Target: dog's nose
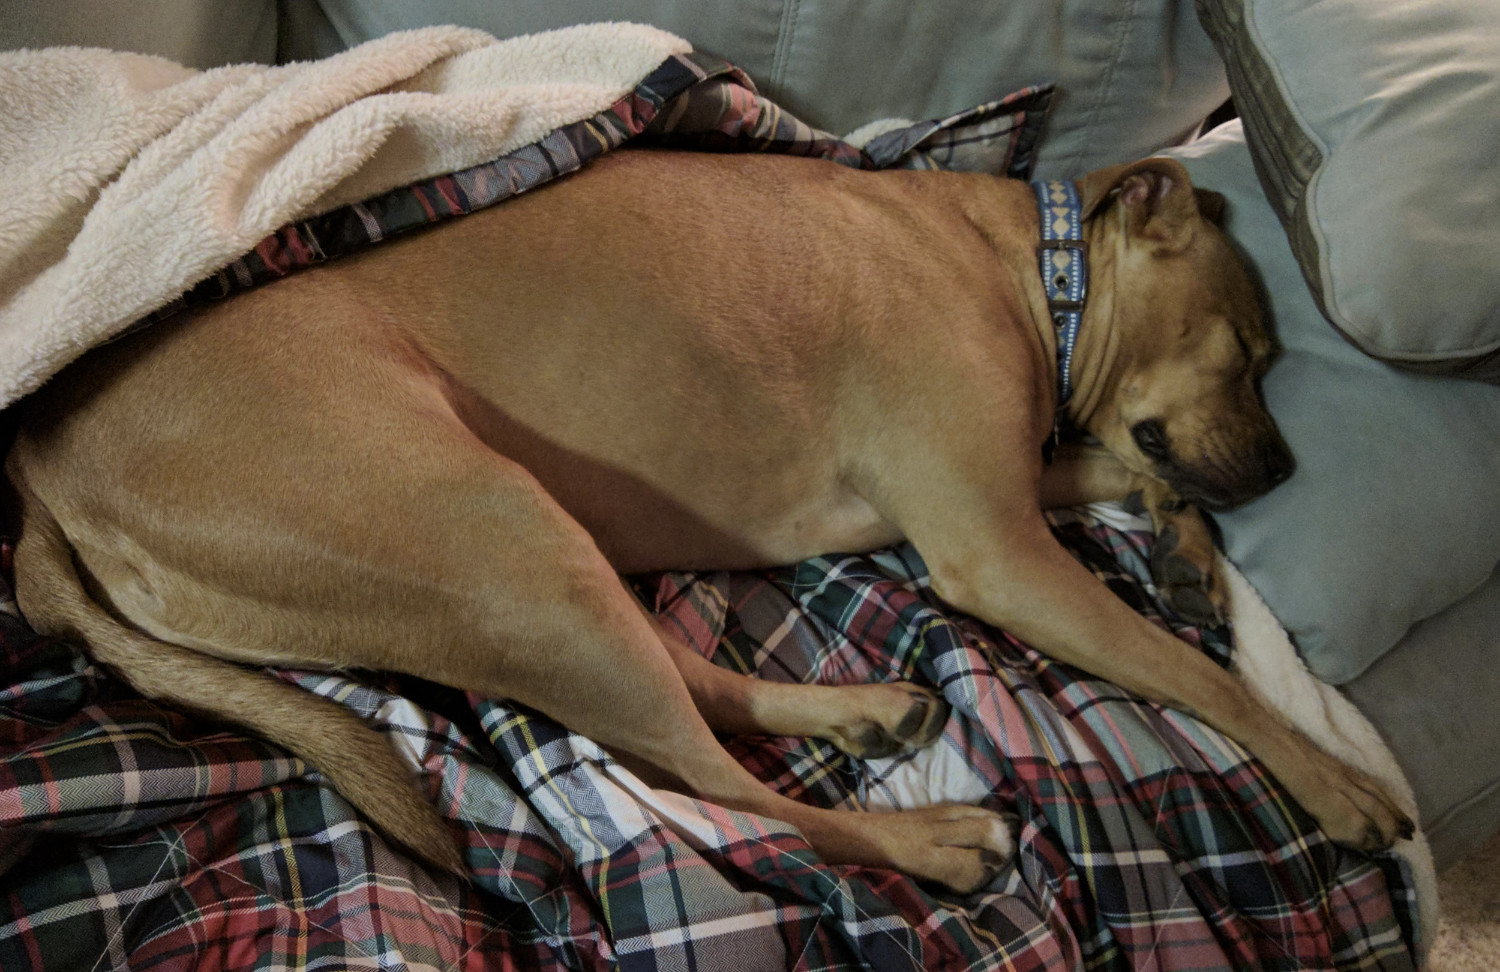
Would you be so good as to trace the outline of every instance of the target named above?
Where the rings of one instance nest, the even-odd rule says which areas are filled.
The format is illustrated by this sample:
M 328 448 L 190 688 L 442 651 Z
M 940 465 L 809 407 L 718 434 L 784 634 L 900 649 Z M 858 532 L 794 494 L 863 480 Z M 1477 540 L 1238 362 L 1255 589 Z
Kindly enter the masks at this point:
M 1150 419 L 1137 422 L 1131 429 L 1132 438 L 1142 453 L 1153 459 L 1164 461 L 1170 459 L 1170 448 L 1164 426 L 1159 420 Z
M 1264 449 L 1264 466 L 1267 478 L 1273 487 L 1282 483 L 1291 477 L 1295 469 L 1295 459 L 1287 448 L 1282 443 L 1272 443 Z

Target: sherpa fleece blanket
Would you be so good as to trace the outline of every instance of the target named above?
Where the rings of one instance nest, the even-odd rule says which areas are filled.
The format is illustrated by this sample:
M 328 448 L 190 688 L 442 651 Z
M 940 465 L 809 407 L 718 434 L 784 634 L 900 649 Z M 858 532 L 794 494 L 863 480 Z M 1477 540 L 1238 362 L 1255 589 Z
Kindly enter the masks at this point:
M 815 740 L 733 740 L 733 751 L 772 787 L 824 805 L 899 807 L 945 800 L 983 801 L 1022 815 L 1016 863 L 984 894 L 958 900 L 889 873 L 823 866 L 786 826 L 646 788 L 590 742 L 531 712 L 411 680 L 296 671 L 269 672 L 350 706 L 393 738 L 466 844 L 473 886 L 430 875 L 386 847 L 308 767 L 257 741 L 163 711 L 133 696 L 75 647 L 37 638 L 0 613 L 0 960 L 4 969 L 97 967 L 694 968 L 1411 968 L 1434 929 L 1432 867 L 1421 837 L 1373 859 L 1335 849 L 1244 750 L 1193 720 L 1050 661 L 1004 633 L 955 614 L 932 597 L 919 556 L 905 546 L 864 557 L 827 557 L 772 572 L 640 577 L 637 591 L 685 640 L 718 663 L 765 677 L 836 682 L 912 677 L 940 687 L 955 709 L 943 741 L 915 756 L 856 764 Z M 191 300 L 213 299 L 537 186 L 635 138 L 727 150 L 794 152 L 866 167 L 943 164 L 1024 175 L 1046 91 L 1028 91 L 939 122 L 886 126 L 865 146 L 812 130 L 758 96 L 745 76 L 654 30 L 612 27 L 571 30 L 503 45 L 469 31 L 434 30 L 387 38 L 317 65 L 194 73 L 148 58 L 73 50 L 0 55 L 0 134 L 22 147 L 0 172 L 24 203 L 0 218 L 0 375 L 11 401 L 97 341 Z M 1305 672 L 1279 625 L 1229 564 L 1234 631 L 1195 630 L 1169 614 L 1150 587 L 1147 525 L 1109 507 L 1055 516 L 1059 539 L 1139 612 L 1242 672 L 1271 703 L 1333 751 L 1384 778 L 1411 803 L 1395 763 L 1353 706 Z M 510 134 L 461 155 L 467 102 Z M 179 236 L 215 248 L 211 259 L 177 250 Z M 142 247 L 111 230 L 156 234 Z M 37 116 L 9 109 L 29 97 Z
M 495 159 L 563 125 L 603 112 L 670 55 L 691 49 L 682 39 L 647 26 L 591 25 L 500 41 L 481 31 L 443 26 L 391 35 L 322 61 L 273 67 L 244 64 L 197 73 L 160 58 L 74 48 L 8 52 L 0 60 L 0 281 L 0 408 L 33 390 L 82 351 L 119 332 L 242 255 L 280 227 L 408 183 Z

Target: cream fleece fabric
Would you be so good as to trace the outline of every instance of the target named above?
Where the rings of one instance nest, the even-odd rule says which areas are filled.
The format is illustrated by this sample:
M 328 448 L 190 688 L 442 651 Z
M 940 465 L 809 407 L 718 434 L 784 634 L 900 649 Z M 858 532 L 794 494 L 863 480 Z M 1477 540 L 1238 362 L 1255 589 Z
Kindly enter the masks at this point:
M 1382 782 L 1404 812 L 1417 822 L 1416 796 L 1390 750 L 1363 714 L 1334 687 L 1317 679 L 1304 665 L 1285 631 L 1253 586 L 1222 554 L 1217 559 L 1218 576 L 1227 583 L 1236 642 L 1234 666 L 1251 690 L 1322 748 Z M 1393 851 L 1407 862 L 1415 886 L 1423 947 L 1430 948 L 1436 935 L 1438 915 L 1437 877 L 1430 847 L 1420 826 L 1413 839 L 1398 842 Z
M 598 23 L 500 41 L 478 30 L 434 27 L 388 35 L 322 61 L 279 66 L 242 65 L 197 72 L 158 58 L 81 47 L 0 52 L 0 230 L 0 408 L 33 391 L 65 365 L 240 256 L 282 226 L 414 181 L 476 165 L 535 141 L 555 128 L 605 110 L 669 56 L 691 50 L 686 41 L 652 27 Z

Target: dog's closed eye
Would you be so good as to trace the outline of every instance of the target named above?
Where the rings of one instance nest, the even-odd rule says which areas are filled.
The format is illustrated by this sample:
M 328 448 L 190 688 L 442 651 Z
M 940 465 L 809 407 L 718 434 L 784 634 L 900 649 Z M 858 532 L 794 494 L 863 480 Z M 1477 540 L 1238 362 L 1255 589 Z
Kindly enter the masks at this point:
M 1142 453 L 1153 459 L 1164 461 L 1170 459 L 1170 448 L 1165 429 L 1159 420 L 1149 419 L 1136 423 L 1131 429 L 1131 434 L 1135 443 Z

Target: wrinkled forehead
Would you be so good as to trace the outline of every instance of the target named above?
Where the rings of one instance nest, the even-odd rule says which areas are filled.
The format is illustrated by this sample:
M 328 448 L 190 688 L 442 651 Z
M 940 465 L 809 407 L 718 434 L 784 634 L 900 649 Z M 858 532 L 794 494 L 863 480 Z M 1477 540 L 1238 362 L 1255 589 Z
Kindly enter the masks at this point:
M 1200 232 L 1207 234 L 1206 245 L 1196 249 L 1197 257 L 1194 270 L 1207 293 L 1210 308 L 1226 319 L 1239 339 L 1253 356 L 1260 357 L 1272 353 L 1276 345 L 1265 318 L 1265 304 L 1261 292 L 1243 259 L 1224 234 L 1211 224 L 1205 223 Z

